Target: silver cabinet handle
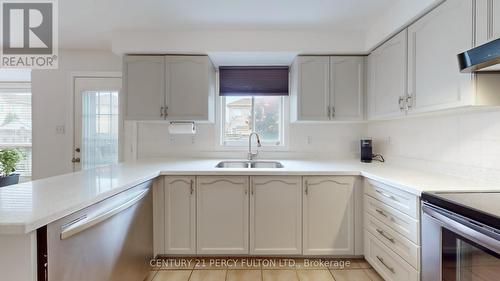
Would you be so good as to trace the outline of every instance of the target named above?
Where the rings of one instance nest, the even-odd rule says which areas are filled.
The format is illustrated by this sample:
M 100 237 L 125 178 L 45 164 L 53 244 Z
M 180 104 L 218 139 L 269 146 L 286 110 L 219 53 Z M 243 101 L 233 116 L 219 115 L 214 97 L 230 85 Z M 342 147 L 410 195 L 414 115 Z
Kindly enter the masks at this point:
M 395 244 L 395 239 L 390 237 L 385 234 L 385 232 L 379 229 L 376 229 L 377 232 L 386 239 L 390 241 L 391 243 Z
M 377 209 L 375 209 L 376 212 L 385 217 L 389 217 L 388 216 L 384 211 Z
M 165 118 L 168 117 L 168 106 L 165 106 L 164 109 L 164 116 Z
M 193 195 L 194 191 L 194 180 L 191 179 L 190 182 L 190 194 Z
M 395 196 L 391 195 L 388 194 L 380 190 L 376 189 L 374 190 L 381 195 L 394 201 L 399 201 Z
M 329 106 L 327 106 L 327 114 L 329 119 L 331 119 L 331 107 Z
M 404 106 L 403 104 L 404 100 L 403 96 L 399 96 L 401 97 L 398 97 L 398 102 L 400 111 L 404 111 Z
M 376 256 L 377 258 L 382 264 L 383 265 L 390 271 L 394 274 L 395 274 L 395 272 L 394 268 L 387 265 L 383 259 L 384 258 L 382 258 L 378 256 Z
M 146 196 L 149 190 L 147 189 L 135 193 L 133 197 L 125 202 L 115 207 L 109 209 L 96 215 L 89 217 L 85 217 L 77 220 L 72 224 L 63 228 L 60 235 L 60 239 L 64 240 L 73 236 L 89 228 L 102 222 L 123 211 L 127 209 L 132 206 L 140 200 Z
M 335 116 L 335 107 L 333 106 L 331 106 L 331 118 L 333 119 Z
M 305 181 L 305 195 L 308 195 L 309 193 L 309 185 L 308 181 Z
M 405 99 L 406 110 L 408 110 L 412 108 L 413 98 L 413 96 L 411 95 L 407 95 Z
M 160 116 L 163 117 L 164 117 L 164 107 L 162 106 L 160 110 Z

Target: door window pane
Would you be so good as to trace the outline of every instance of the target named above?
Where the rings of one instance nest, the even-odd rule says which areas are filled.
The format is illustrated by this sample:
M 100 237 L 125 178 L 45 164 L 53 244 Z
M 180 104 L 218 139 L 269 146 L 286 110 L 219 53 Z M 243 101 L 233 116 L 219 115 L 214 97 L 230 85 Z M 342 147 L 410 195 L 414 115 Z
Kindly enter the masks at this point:
M 118 92 L 114 91 L 110 92 L 106 91 L 101 92 L 97 91 L 87 91 L 82 94 L 83 101 L 82 106 L 82 165 L 83 169 L 93 168 L 99 166 L 117 163 L 118 159 L 118 110 L 114 108 L 118 103 Z

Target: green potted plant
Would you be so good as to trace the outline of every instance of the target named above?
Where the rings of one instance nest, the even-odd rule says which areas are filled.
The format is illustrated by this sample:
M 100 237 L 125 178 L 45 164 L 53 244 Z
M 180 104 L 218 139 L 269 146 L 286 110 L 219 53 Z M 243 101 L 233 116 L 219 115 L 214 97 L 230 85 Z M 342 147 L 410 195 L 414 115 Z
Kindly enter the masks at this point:
M 4 149 L 0 150 L 0 187 L 1 187 L 19 183 L 19 174 L 14 173 L 17 165 L 23 157 L 23 154 L 17 149 L 12 149 Z

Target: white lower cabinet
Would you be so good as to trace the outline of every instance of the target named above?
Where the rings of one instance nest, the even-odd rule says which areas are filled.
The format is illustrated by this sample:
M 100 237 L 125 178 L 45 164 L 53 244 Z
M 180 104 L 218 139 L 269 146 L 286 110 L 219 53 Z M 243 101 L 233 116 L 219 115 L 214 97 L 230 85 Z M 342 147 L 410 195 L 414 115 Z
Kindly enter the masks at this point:
M 365 258 L 382 277 L 387 281 L 416 281 L 420 280 L 420 273 L 389 248 L 382 243 L 369 232 L 365 230 L 365 237 L 364 241 L 365 253 Z
M 244 176 L 201 176 L 196 179 L 197 193 L 197 254 L 225 254 L 229 255 L 249 253 L 249 233 L 248 229 L 249 223 L 249 212 L 248 177 Z
M 196 201 L 195 176 L 164 176 L 165 216 L 165 254 L 196 254 Z
M 303 251 L 304 255 L 354 255 L 354 202 L 353 189 L 355 177 L 331 176 L 324 177 L 315 176 L 313 177 L 303 177 L 304 194 L 303 199 Z
M 250 179 L 250 254 L 259 255 L 302 254 L 302 181 L 300 176 L 257 176 Z

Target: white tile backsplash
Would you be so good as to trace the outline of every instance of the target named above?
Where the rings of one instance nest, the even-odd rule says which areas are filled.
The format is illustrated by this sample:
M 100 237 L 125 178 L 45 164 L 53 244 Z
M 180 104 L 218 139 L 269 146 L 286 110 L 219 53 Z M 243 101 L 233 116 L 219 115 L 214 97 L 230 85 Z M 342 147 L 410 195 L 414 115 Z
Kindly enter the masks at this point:
M 367 124 L 367 135 L 374 139 L 375 152 L 381 153 L 392 163 L 422 170 L 430 170 L 447 174 L 479 180 L 495 181 L 500 179 L 500 110 L 490 110 L 486 111 L 475 111 L 444 115 L 409 118 L 397 120 L 374 122 Z
M 309 156 L 313 157 L 352 158 L 357 156 L 359 150 L 358 145 L 359 139 L 363 137 L 366 132 L 366 123 L 352 123 L 324 124 L 289 124 L 289 136 L 287 148 L 277 151 L 261 151 L 260 156 L 264 158 L 289 158 Z M 247 148 L 243 148 L 238 151 L 226 151 L 217 146 L 217 138 L 214 124 L 197 124 L 197 135 L 169 135 L 168 130 L 168 124 L 160 123 L 138 123 L 138 158 L 170 156 L 202 156 L 236 158 L 242 158 L 246 156 Z

